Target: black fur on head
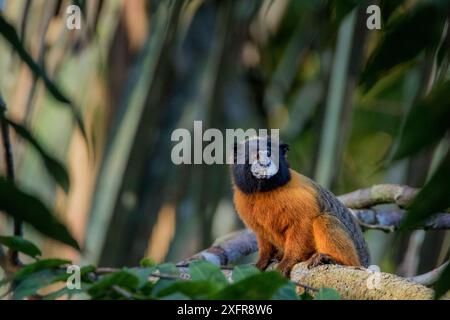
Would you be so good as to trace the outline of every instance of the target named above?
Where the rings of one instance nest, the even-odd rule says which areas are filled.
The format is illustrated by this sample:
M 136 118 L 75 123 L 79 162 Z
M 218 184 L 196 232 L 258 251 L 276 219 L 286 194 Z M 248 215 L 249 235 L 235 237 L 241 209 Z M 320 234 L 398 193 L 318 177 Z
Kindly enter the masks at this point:
M 290 181 L 290 176 L 289 165 L 286 156 L 289 146 L 284 143 L 279 143 L 275 142 L 274 148 L 278 147 L 279 152 L 278 169 L 275 174 L 269 177 L 259 178 L 252 172 L 252 164 L 257 156 L 259 150 L 269 150 L 268 157 L 272 156 L 270 152 L 272 144 L 271 138 L 259 138 L 248 139 L 243 142 L 234 145 L 234 161 L 232 165 L 232 175 L 235 185 L 243 192 L 247 194 L 258 192 L 264 192 L 273 190 L 286 184 Z M 237 155 L 245 149 L 245 163 L 241 164 L 237 162 Z M 250 150 L 249 141 L 257 139 L 257 151 L 253 150 Z

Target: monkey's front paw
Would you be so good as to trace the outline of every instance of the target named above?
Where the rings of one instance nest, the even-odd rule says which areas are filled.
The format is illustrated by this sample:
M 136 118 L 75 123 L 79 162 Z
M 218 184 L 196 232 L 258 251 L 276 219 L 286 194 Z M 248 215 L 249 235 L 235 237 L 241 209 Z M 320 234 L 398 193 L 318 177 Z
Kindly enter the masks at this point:
M 308 259 L 306 263 L 308 268 L 310 269 L 316 267 L 320 265 L 327 264 L 336 264 L 336 263 L 329 255 L 320 253 L 315 253 Z
M 278 271 L 282 273 L 285 277 L 289 278 L 290 276 L 291 271 L 295 263 L 290 261 L 282 261 L 278 264 L 277 269 Z
M 262 271 L 266 270 L 270 263 L 270 259 L 260 259 L 256 262 L 255 266 L 257 266 L 255 267 Z

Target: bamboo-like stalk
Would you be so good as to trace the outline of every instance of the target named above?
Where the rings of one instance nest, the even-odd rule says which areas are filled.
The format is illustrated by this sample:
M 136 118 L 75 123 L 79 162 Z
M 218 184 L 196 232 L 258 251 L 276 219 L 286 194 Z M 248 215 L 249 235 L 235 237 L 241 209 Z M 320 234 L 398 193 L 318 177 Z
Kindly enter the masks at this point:
M 344 19 L 339 29 L 330 83 L 330 87 L 325 110 L 324 121 L 319 150 L 319 157 L 315 174 L 315 180 L 324 187 L 329 188 L 332 182 L 334 164 L 336 160 L 337 141 L 339 134 L 339 124 L 344 103 L 344 97 L 347 86 L 346 87 L 352 44 L 352 39 L 354 31 L 357 14 L 355 9 Z

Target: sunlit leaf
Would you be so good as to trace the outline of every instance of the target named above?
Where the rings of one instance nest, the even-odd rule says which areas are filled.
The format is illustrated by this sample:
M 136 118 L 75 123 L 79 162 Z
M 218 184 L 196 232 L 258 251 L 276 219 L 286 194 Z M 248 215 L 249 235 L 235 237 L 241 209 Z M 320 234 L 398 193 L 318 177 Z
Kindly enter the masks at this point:
M 223 273 L 219 267 L 215 265 L 210 262 L 202 260 L 197 260 L 199 261 L 194 261 L 189 264 L 189 273 L 192 280 L 202 280 L 209 281 L 213 282 L 218 285 L 224 286 L 228 284 L 228 281 Z
M 29 241 L 26 240 L 21 237 L 13 236 L 8 237 L 0 236 L 0 244 L 1 244 L 13 250 L 24 253 L 25 254 L 34 258 L 36 258 L 42 254 L 40 250 L 34 244 Z
M 39 199 L 21 190 L 13 183 L 0 176 L 0 210 L 17 219 L 25 222 L 31 225 L 37 230 L 43 234 L 51 238 L 66 244 L 78 250 L 81 250 L 79 246 L 68 230 L 51 212 Z
M 145 258 L 140 261 L 140 266 L 143 267 L 151 267 L 156 266 L 156 262 L 153 259 L 149 258 Z
M 260 272 L 256 267 L 249 265 L 239 265 L 234 268 L 232 274 L 232 278 L 233 282 L 237 282 L 256 274 L 260 273 Z

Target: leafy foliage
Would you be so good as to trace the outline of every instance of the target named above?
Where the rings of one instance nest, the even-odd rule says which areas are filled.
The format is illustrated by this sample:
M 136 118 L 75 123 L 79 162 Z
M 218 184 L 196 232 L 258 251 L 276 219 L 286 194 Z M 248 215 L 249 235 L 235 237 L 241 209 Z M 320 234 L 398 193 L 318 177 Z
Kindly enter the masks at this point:
M 39 199 L 23 191 L 10 181 L 0 176 L 0 210 L 5 212 L 11 216 L 32 225 L 35 229 L 47 236 L 80 250 L 79 246 L 68 230 L 51 212 Z
M 188 270 L 190 279 L 183 279 L 179 277 L 179 272 L 175 265 L 166 263 L 149 267 L 131 268 L 126 268 L 105 274 L 99 274 L 94 266 L 86 266 L 81 269 L 80 274 L 81 288 L 69 289 L 65 283 L 71 275 L 66 272 L 66 267 L 70 265 L 70 261 L 57 259 L 46 259 L 37 261 L 22 268 L 9 279 L 3 281 L 1 285 L 5 285 L 9 282 L 14 285 L 13 296 L 17 299 L 23 299 L 38 295 L 40 290 L 52 285 L 60 284 L 60 289 L 41 297 L 46 300 L 51 300 L 63 297 L 83 294 L 93 299 L 176 299 L 188 300 L 193 299 L 220 299 L 265 300 L 274 299 L 295 300 L 313 298 L 305 294 L 299 297 L 296 291 L 296 285 L 275 271 L 262 272 L 251 266 L 238 266 L 234 269 L 232 277 L 233 281 L 229 282 L 219 267 L 207 261 L 192 261 Z M 332 290 L 321 290 L 315 298 L 320 299 L 336 299 L 340 297 Z M 169 275 L 174 276 L 168 280 Z
M 435 49 L 439 41 L 444 21 L 443 17 L 445 14 L 441 9 L 430 1 L 430 2 L 415 6 L 412 10 L 400 16 L 386 26 L 383 36 L 378 45 L 370 57 L 365 69 L 361 76 L 361 80 L 365 87 L 369 88 L 386 73 L 398 64 L 407 62 L 414 58 L 425 50 L 431 50 Z M 410 36 L 414 33 L 414 37 Z
M 62 163 L 53 157 L 46 151 L 42 145 L 24 126 L 17 123 L 12 120 L 7 118 L 2 112 L 0 115 L 4 121 L 6 121 L 15 131 L 20 137 L 26 141 L 31 144 L 41 157 L 47 171 L 63 189 L 66 192 L 68 192 L 70 187 L 70 181 L 69 176 L 65 167 Z
M 319 290 L 319 291 L 315 296 L 315 300 L 338 300 L 340 299 L 340 295 L 339 294 L 336 290 L 329 288 L 323 288 Z
M 428 95 L 416 103 L 412 108 L 406 120 L 401 138 L 398 146 L 393 157 L 394 161 L 402 158 L 413 155 L 422 150 L 426 147 L 436 143 L 443 137 L 446 131 L 450 129 L 450 80 L 445 82 L 436 84 Z
M 26 240 L 21 237 L 14 236 L 8 237 L 0 236 L 0 244 L 1 244 L 15 251 L 21 252 L 31 257 L 36 258 L 42 254 L 40 250 L 31 242 Z
M 0 15 L 0 33 L 11 45 L 23 61 L 23 62 L 27 64 L 35 76 L 42 79 L 46 87 L 53 96 L 56 99 L 65 105 L 69 106 L 72 113 L 84 137 L 86 137 L 86 134 L 82 117 L 80 113 L 57 85 L 49 78 L 45 70 L 38 65 L 24 47 L 14 27 Z
M 178 279 L 180 275 L 176 266 L 172 264 L 156 265 L 152 260 L 143 260 L 140 268 L 125 268 L 106 275 L 97 275 L 93 266 L 82 267 L 82 289 L 70 290 L 64 287 L 47 295 L 43 299 L 55 299 L 64 295 L 87 294 L 96 299 L 229 299 L 338 299 L 339 295 L 333 289 L 322 289 L 313 297 L 308 292 L 298 297 L 295 285 L 274 272 L 261 273 L 252 266 L 238 266 L 234 269 L 231 284 L 218 267 L 205 261 L 192 262 L 188 269 L 191 280 Z M 440 68 L 448 54 L 448 43 L 440 43 L 448 5 L 446 0 L 425 1 L 402 7 L 404 0 L 381 0 L 380 4 L 385 25 L 360 77 L 361 88 L 367 91 L 377 86 L 383 87 L 387 83 L 392 95 L 400 93 L 407 72 L 425 62 L 424 57 L 436 57 L 436 69 Z M 413 156 L 436 145 L 450 129 L 450 83 L 444 67 L 442 80 L 431 81 L 425 96 L 419 91 L 405 122 L 393 160 L 398 160 Z M 4 178 L 0 178 L 0 210 L 31 225 L 45 235 L 78 249 L 78 245 L 68 230 L 40 200 Z M 274 67 L 275 88 L 280 79 L 294 79 L 282 90 L 295 91 L 291 86 L 293 82 L 303 82 L 295 78 L 298 71 L 292 67 L 294 61 L 303 60 L 324 54 L 315 50 L 326 48 L 329 41 L 311 41 L 312 45 L 298 41 L 298 31 L 291 35 L 291 29 L 303 30 L 303 25 L 297 29 L 298 12 L 309 6 L 320 12 L 319 5 L 312 2 L 291 1 L 288 14 L 295 19 L 281 21 L 282 39 L 289 33 L 292 43 L 288 45 L 285 53 L 277 52 L 269 59 L 284 66 L 289 73 L 279 72 L 282 68 Z M 450 206 L 450 156 L 449 152 L 411 206 L 403 227 L 409 227 Z M 147 57 L 154 58 L 157 72 L 149 72 L 151 80 L 136 82 L 141 84 L 144 95 L 150 92 L 151 97 L 161 94 L 158 103 L 146 102 L 148 106 L 160 105 L 159 101 L 173 101 L 166 98 L 170 93 L 160 89 L 166 87 L 160 79 L 173 79 L 161 70 L 171 69 L 167 60 L 173 59 L 172 55 L 166 54 L 172 47 L 183 47 L 175 43 L 178 26 L 170 21 L 181 21 L 175 13 L 171 19 L 166 19 L 166 12 L 161 10 L 162 19 L 153 19 L 168 21 L 167 36 L 162 31 L 166 26 L 153 28 L 152 47 L 158 48 L 157 52 L 149 50 Z M 67 278 L 64 267 L 71 262 L 64 260 L 52 259 L 39 261 L 25 266 L 12 277 L 15 298 L 21 299 L 37 294 L 39 290 L 55 283 L 64 282 Z M 35 62 L 26 49 L 13 26 L 0 15 L 0 33 L 37 78 L 41 79 L 52 96 L 70 109 L 84 136 L 85 131 L 81 114 L 63 92 L 62 88 L 51 80 L 43 66 Z M 39 154 L 48 172 L 67 193 L 70 186 L 69 176 L 64 165 L 50 155 L 28 129 L 2 115 L 2 121 L 6 121 L 20 137 L 29 142 Z M 0 237 L 0 244 L 38 259 L 41 253 L 35 245 L 23 239 L 15 237 Z M 335 22 L 339 23 L 355 8 L 362 8 L 368 1 L 347 0 L 327 3 L 331 8 Z M 376 120 L 376 130 L 380 131 L 385 126 L 390 128 L 383 130 L 391 134 L 399 119 L 393 119 L 394 110 Z M 435 286 L 437 298 L 450 288 L 450 267 L 447 268 Z M 216 89 L 206 90 L 214 99 L 204 99 L 200 93 L 183 92 L 182 99 L 178 97 L 172 100 L 186 101 L 185 96 L 199 96 L 198 100 L 212 100 L 211 105 L 220 105 L 221 101 L 214 98 L 222 94 Z M 218 75 L 210 73 L 201 83 L 227 83 Z M 304 120 L 306 131 L 312 124 L 314 111 L 312 106 Z M 74 4 L 79 5 L 86 15 L 86 1 L 74 0 Z M 208 63 L 227 67 L 226 59 Z M 277 104 L 283 105 L 288 96 L 279 98 Z M 126 145 L 135 143 L 138 150 L 142 144 L 126 140 Z M 181 64 L 193 74 L 189 68 L 189 60 Z M 334 40 L 334 33 L 329 33 L 325 38 Z M 123 105 L 129 110 L 134 110 L 127 102 Z M 148 125 L 149 131 L 161 131 Z M 240 29 L 234 29 L 230 34 L 239 33 Z M 117 152 L 126 159 L 130 155 Z M 395 73 L 401 69 L 401 79 Z M 235 25 L 230 18 L 228 27 Z M 229 49 L 224 41 L 223 47 L 225 51 Z M 8 279 L 3 279 L 0 284 L 5 285 Z M 390 120 L 390 126 L 386 126 L 386 119 Z M 192 58 L 202 63 L 204 59 Z M 183 7 L 179 1 L 175 7 Z M 218 66 L 210 70 L 222 70 Z M 144 96 L 138 100 L 148 101 Z M 113 172 L 117 171 L 115 166 L 111 166 Z M 4 104 L 0 96 L 0 107 Z M 148 113 L 156 114 L 152 108 Z M 161 104 L 163 109 L 172 110 Z M 192 35 L 186 32 L 188 40 Z M 178 81 L 174 87 L 180 87 Z

